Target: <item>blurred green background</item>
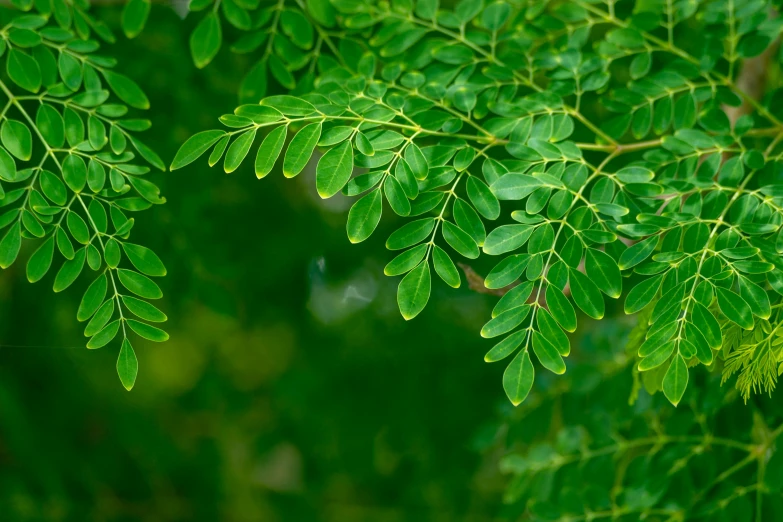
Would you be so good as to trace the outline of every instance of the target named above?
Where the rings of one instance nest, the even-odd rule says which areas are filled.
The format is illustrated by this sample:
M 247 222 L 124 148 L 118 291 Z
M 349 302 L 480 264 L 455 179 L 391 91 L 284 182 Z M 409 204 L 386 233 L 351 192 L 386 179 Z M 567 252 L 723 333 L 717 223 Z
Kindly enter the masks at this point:
M 489 520 L 499 504 L 502 483 L 495 464 L 484 466 L 476 441 L 507 404 L 500 382 L 503 367 L 482 363 L 487 347 L 477 334 L 495 299 L 436 284 L 431 305 L 419 319 L 406 324 L 395 307 L 396 280 L 384 277 L 381 270 L 390 257 L 382 243 L 397 222 L 390 218 L 367 243 L 351 247 L 345 235 L 346 200 L 322 202 L 314 191 L 313 168 L 294 180 L 284 180 L 278 171 L 261 182 L 254 177 L 251 162 L 229 176 L 201 161 L 185 169 L 156 176 L 169 203 L 139 214 L 133 236 L 142 239 L 165 261 L 170 275 L 160 281 L 171 341 L 160 345 L 134 339 L 141 367 L 135 389 L 128 394 L 114 371 L 118 346 L 88 352 L 75 312 L 88 279 L 61 295 L 51 293 L 52 276 L 33 286 L 27 283 L 22 262 L 0 276 L 0 511 L 1 520 L 325 520 Z M 132 42 L 122 37 L 106 51 L 119 59 L 119 70 L 137 80 L 151 98 L 153 128 L 143 137 L 168 163 L 189 135 L 218 126 L 217 117 L 235 108 L 237 86 L 253 61 L 227 51 L 203 72 L 194 68 L 189 56 L 188 37 L 195 20 L 181 20 L 172 10 L 155 5 L 145 32 Z M 106 9 L 100 15 L 118 32 L 120 9 Z

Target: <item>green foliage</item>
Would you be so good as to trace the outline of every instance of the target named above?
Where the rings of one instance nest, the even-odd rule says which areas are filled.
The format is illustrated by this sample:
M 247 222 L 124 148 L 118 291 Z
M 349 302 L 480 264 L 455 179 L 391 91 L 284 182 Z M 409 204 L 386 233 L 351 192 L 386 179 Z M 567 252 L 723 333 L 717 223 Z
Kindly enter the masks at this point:
M 190 48 L 193 61 L 197 68 L 204 68 L 215 58 L 223 45 L 224 31 L 244 33 L 229 46 L 232 52 L 240 54 L 253 54 L 255 62 L 246 75 L 238 91 L 241 102 L 256 102 L 270 91 L 269 76 L 278 85 L 289 91 L 298 92 L 311 92 L 318 75 L 317 68 L 331 67 L 322 51 L 331 50 L 338 54 L 333 41 L 326 32 L 336 27 L 337 9 L 329 0 L 307 0 L 263 2 L 256 0 L 194 0 L 187 6 L 192 13 L 199 13 L 200 20 L 190 37 Z M 132 0 L 126 8 L 126 13 L 131 10 L 131 4 L 143 1 Z
M 509 520 L 524 520 L 572 522 L 583 520 L 725 521 L 742 520 L 777 520 L 782 514 L 779 440 L 783 429 L 777 426 L 777 406 L 771 401 L 758 401 L 751 407 L 745 406 L 732 389 L 726 392 L 717 386 L 717 375 L 706 376 L 677 409 L 665 406 L 663 397 L 640 394 L 638 372 L 633 386 L 627 376 L 645 332 L 644 326 L 631 333 L 627 353 L 607 353 L 603 345 L 621 346 L 628 333 L 614 320 L 608 319 L 600 330 L 581 338 L 579 371 L 534 390 L 527 402 L 509 414 L 502 425 L 509 430 L 505 454 L 499 460 L 500 471 L 510 476 L 504 496 Z
M 490 270 L 485 286 L 506 293 L 480 334 L 500 341 L 485 356 L 489 362 L 513 356 L 502 381 L 510 400 L 519 405 L 530 391 L 538 362 L 544 370 L 561 375 L 571 350 L 568 336 L 582 321 L 602 319 L 626 289 L 625 313 L 646 313 L 645 342 L 639 348 L 638 368 L 649 391 L 661 391 L 675 406 L 683 399 L 694 365 L 739 374 L 742 393 L 774 387 L 780 355 L 770 316 L 781 307 L 783 224 L 783 115 L 770 84 L 766 98 L 757 100 L 737 81 L 744 59 L 762 54 L 778 36 L 781 26 L 763 1 L 741 9 L 732 2 L 685 3 L 484 2 L 463 0 L 450 9 L 432 1 L 384 3 L 335 0 L 326 8 L 318 2 L 262 7 L 256 24 L 249 26 L 223 2 L 225 19 L 248 34 L 237 47 L 251 51 L 266 42 L 264 54 L 239 94 L 245 104 L 220 119 L 228 130 L 203 132 L 184 144 L 171 168 L 185 167 L 216 143 L 209 164 L 218 163 L 225 150 L 224 170 L 232 173 L 252 149 L 257 133 L 268 133 L 255 153 L 258 177 L 268 174 L 292 136 L 284 161 L 294 176 L 318 146 L 316 185 L 320 196 L 361 196 L 348 214 L 348 236 L 352 243 L 368 239 L 382 217 L 384 198 L 391 212 L 411 220 L 389 236 L 388 249 L 405 251 L 387 265 L 386 274 L 401 276 L 397 302 L 405 320 L 420 314 L 431 293 L 432 270 L 449 286 L 460 286 L 452 257 L 505 256 Z M 202 67 L 218 52 L 218 3 L 198 26 L 194 59 Z M 290 95 L 266 96 L 266 69 Z
M 148 300 L 162 297 L 157 285 L 144 275 L 159 277 L 167 273 L 160 259 L 149 248 L 128 242 L 135 219 L 127 215 L 165 202 L 156 186 L 146 179 L 150 169 L 140 159 L 163 171 L 163 161 L 134 134 L 150 127 L 149 120 L 126 118 L 130 108 L 143 109 L 150 107 L 146 96 L 133 80 L 114 70 L 116 60 L 96 53 L 100 46 L 91 33 L 110 43 L 115 40 L 109 29 L 87 12 L 88 4 L 35 3 L 35 14 L 12 13 L 2 31 L 0 45 L 6 74 L 0 81 L 0 88 L 6 100 L 0 114 L 0 229 L 0 267 L 7 269 L 30 251 L 26 267 L 27 279 L 34 284 L 52 272 L 54 292 L 65 291 L 82 276 L 90 281 L 77 312 L 77 320 L 86 323 L 87 348 L 100 348 L 119 338 L 121 347 L 117 368 L 122 383 L 129 391 L 134 385 L 138 366 L 129 337 L 131 331 L 149 340 L 162 341 L 168 337 L 163 331 L 131 318 L 135 315 L 145 321 L 165 321 L 165 315 L 152 305 L 124 294 L 125 289 Z M 31 3 L 13 2 L 16 7 L 27 12 L 32 7 Z

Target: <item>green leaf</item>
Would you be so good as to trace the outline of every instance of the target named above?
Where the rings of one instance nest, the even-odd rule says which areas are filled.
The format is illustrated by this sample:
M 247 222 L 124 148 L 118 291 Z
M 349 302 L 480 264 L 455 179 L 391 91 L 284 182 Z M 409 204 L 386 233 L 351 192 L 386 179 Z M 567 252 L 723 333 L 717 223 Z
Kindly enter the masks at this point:
M 21 222 L 17 221 L 6 233 L 0 241 L 0 268 L 5 269 L 12 265 L 18 255 L 21 245 Z
M 169 335 L 164 331 L 156 327 L 154 327 L 133 319 L 126 319 L 127 325 L 136 333 L 140 336 L 148 340 L 156 342 L 164 342 L 169 339 Z
M 388 276 L 397 276 L 408 272 L 417 266 L 425 256 L 428 250 L 428 244 L 420 244 L 398 255 L 388 263 L 384 269 L 384 274 Z
M 457 226 L 448 221 L 444 220 L 442 223 L 442 234 L 447 243 L 459 253 L 469 259 L 476 259 L 479 255 L 479 249 L 472 237 Z
M 167 316 L 156 307 L 144 301 L 131 296 L 123 295 L 122 298 L 122 302 L 129 311 L 144 320 L 155 322 L 164 322 L 167 320 Z
M 362 154 L 369 156 L 373 156 L 375 153 L 374 149 L 368 138 L 361 131 L 357 132 L 354 140 L 357 150 Z M 404 162 L 402 161 L 397 164 L 403 164 Z
M 71 147 L 75 147 L 84 140 L 84 124 L 81 118 L 77 112 L 69 107 L 64 110 L 64 130 L 68 143 Z
M 24 123 L 14 120 L 6 119 L 3 123 L 0 133 L 0 139 L 2 139 L 3 146 L 12 154 L 17 158 L 26 161 L 30 159 L 32 154 L 32 136 L 30 130 Z
M 532 387 L 535 375 L 535 371 L 527 350 L 523 350 L 515 357 L 506 369 L 503 376 L 503 387 L 509 399 L 515 407 L 521 404 L 527 397 Z
M 660 366 L 668 360 L 674 351 L 675 345 L 675 341 L 671 341 L 667 342 L 661 342 L 647 355 L 638 363 L 638 371 L 642 372 L 651 370 Z
M 319 196 L 324 199 L 329 198 L 338 193 L 343 188 L 350 178 L 353 170 L 353 150 L 350 143 L 346 141 L 327 152 L 319 161 L 316 170 L 316 185 Z
M 484 357 L 485 362 L 495 362 L 501 360 L 514 352 L 527 337 L 528 331 L 526 330 L 520 330 L 511 334 L 494 346 Z
M 351 243 L 358 243 L 367 239 L 376 228 L 381 219 L 382 211 L 382 196 L 380 188 L 376 188 L 357 201 L 350 209 L 346 225 L 348 237 Z
M 699 303 L 694 303 L 691 318 L 693 323 L 703 335 L 710 346 L 715 349 L 721 348 L 723 342 L 720 327 L 718 322 L 713 315 L 708 309 Z
M 681 355 L 676 355 L 673 360 L 663 379 L 663 391 L 668 400 L 676 407 L 682 398 L 688 383 L 688 370 L 685 362 Z
M 230 173 L 236 170 L 241 164 L 248 153 L 250 148 L 252 145 L 256 135 L 256 129 L 254 128 L 240 134 L 238 138 L 234 141 L 228 149 L 224 163 L 224 170 L 226 173 Z
M 663 280 L 663 273 L 640 283 L 631 290 L 626 298 L 624 309 L 625 313 L 629 315 L 638 312 L 647 306 L 653 300 L 659 289 Z
M 99 151 L 107 142 L 105 126 L 100 119 L 92 115 L 88 119 L 88 139 L 92 148 Z
M 488 219 L 494 220 L 498 218 L 500 214 L 500 204 L 494 194 L 490 191 L 489 187 L 477 178 L 472 175 L 467 182 L 467 193 L 470 200 L 481 215 Z
M 599 319 L 603 318 L 605 311 L 604 301 L 598 286 L 587 276 L 578 270 L 569 267 L 569 279 L 572 297 L 579 308 L 583 310 L 587 315 L 595 319 Z
M 503 2 L 496 2 L 487 6 L 482 13 L 482 23 L 489 31 L 495 31 L 501 28 L 508 18 L 511 12 L 511 6 Z
M 554 346 L 559 354 L 564 357 L 570 355 L 570 342 L 567 335 L 565 334 L 550 313 L 545 308 L 539 308 L 536 317 L 539 330 L 546 340 Z
M 57 230 L 56 237 L 57 245 L 60 252 L 66 259 L 73 259 L 75 253 L 71 242 L 63 228 L 58 228 Z
M 8 51 L 7 64 L 7 73 L 11 80 L 20 87 L 31 92 L 36 92 L 40 89 L 42 81 L 40 68 L 36 60 L 24 52 L 13 48 Z
M 624 251 L 621 255 L 618 263 L 620 270 L 626 270 L 637 265 L 649 257 L 657 245 L 658 241 L 658 236 L 652 236 L 633 245 Z
M 36 282 L 43 278 L 50 268 L 53 259 L 54 247 L 54 235 L 48 237 L 28 260 L 26 272 L 28 280 L 32 283 Z
M 117 269 L 117 274 L 123 286 L 135 294 L 148 299 L 159 299 L 163 295 L 159 287 L 150 279 L 140 274 L 130 270 L 122 269 Z
M 315 107 L 307 101 L 297 97 L 288 95 L 279 95 L 264 98 L 260 102 L 261 105 L 271 107 L 277 110 L 281 113 L 288 116 L 307 116 L 317 111 Z
M 401 186 L 407 198 L 414 199 L 418 196 L 419 190 L 417 181 L 410 167 L 404 159 L 402 159 L 397 162 L 394 174 Z
M 398 180 L 393 176 L 387 176 L 384 185 L 384 193 L 392 209 L 397 215 L 406 216 L 411 213 L 411 206 L 410 202 L 406 196 L 404 191 Z
M 106 345 L 115 338 L 119 330 L 120 324 L 120 320 L 115 320 L 110 323 L 101 330 L 90 339 L 87 344 L 87 349 L 97 349 Z
M 350 137 L 354 133 L 355 129 L 354 127 L 345 125 L 339 125 L 330 128 L 319 139 L 318 145 L 322 147 L 329 147 L 341 143 Z
M 103 273 L 91 283 L 87 290 L 82 298 L 77 314 L 77 320 L 81 322 L 85 321 L 94 315 L 103 302 L 108 288 L 108 280 L 106 274 Z
M 79 89 L 81 85 L 83 76 L 82 65 L 78 59 L 67 53 L 61 51 L 58 61 L 58 69 L 64 83 L 70 90 L 75 91 Z
M 83 247 L 76 251 L 73 259 L 65 261 L 56 275 L 53 287 L 54 292 L 61 292 L 70 286 L 78 277 L 82 272 L 86 256 L 86 248 Z
M 322 130 L 322 124 L 319 122 L 310 124 L 302 128 L 294 137 L 291 141 L 285 155 L 283 166 L 284 177 L 291 178 L 297 175 L 302 171 L 309 161 L 320 138 Z
M 597 286 L 600 290 L 610 297 L 614 298 L 618 298 L 622 291 L 622 278 L 616 262 L 610 256 L 603 252 L 595 249 L 588 248 L 586 253 L 585 262 L 585 270 L 588 276 Z
M 754 315 L 763 319 L 768 319 L 771 314 L 771 304 L 766 291 L 758 285 L 754 283 L 749 279 L 743 276 L 738 276 L 740 295 L 749 305 Z
M 386 243 L 386 248 L 390 250 L 397 250 L 409 247 L 427 238 L 434 228 L 436 221 L 434 218 L 424 218 L 408 223 L 391 234 Z
M 190 46 L 192 57 L 197 68 L 201 69 L 210 63 L 220 49 L 222 41 L 222 33 L 219 19 L 217 14 L 213 12 L 203 18 L 191 35 L 190 40 Z
M 431 289 L 431 278 L 429 266 L 426 259 L 412 270 L 403 278 L 398 287 L 397 300 L 400 311 L 405 320 L 410 320 L 417 316 L 425 307 L 429 298 Z
M 112 268 L 116 268 L 119 264 L 121 260 L 121 253 L 119 243 L 116 239 L 112 238 L 106 242 L 105 247 L 104 255 L 107 265 Z
M 152 3 L 148 0 L 129 0 L 122 12 L 121 26 L 126 36 L 131 39 L 139 35 L 145 26 Z M 126 386 L 129 391 L 135 380 L 135 371 L 134 376 L 131 382 L 130 387 Z
M 264 97 L 267 91 L 267 60 L 260 60 L 248 71 L 239 87 L 239 98 L 242 103 L 257 103 L 260 99 Z
M 117 372 L 121 382 L 128 392 L 134 387 L 138 372 L 138 363 L 136 355 L 129 340 L 126 337 L 123 341 L 116 365 Z M 137 0 L 130 0 L 132 2 Z
M 17 181 L 17 170 L 15 162 L 11 156 L 4 148 L 0 147 L 0 179 L 12 182 Z
M 228 134 L 221 130 L 210 130 L 198 133 L 187 140 L 180 148 L 175 156 L 170 168 L 172 171 L 183 167 L 191 163 L 200 157 L 208 148 Z
M 509 289 L 498 302 L 492 310 L 492 317 L 495 317 L 501 313 L 512 308 L 524 305 L 528 300 L 533 289 L 533 282 L 528 281 Z
M 280 21 L 283 32 L 290 37 L 293 43 L 302 49 L 307 50 L 312 47 L 314 38 L 314 31 L 308 20 L 301 12 L 293 10 L 284 10 L 281 14 Z
M 214 148 L 208 159 L 208 163 L 211 168 L 218 163 L 222 157 L 228 145 L 230 138 L 229 134 L 219 139 Z
M 264 139 L 258 150 L 255 163 L 255 172 L 258 179 L 265 177 L 273 168 L 281 152 L 284 145 L 287 133 L 287 126 L 280 126 L 269 133 Z
M 532 345 L 535 353 L 540 363 L 547 369 L 558 375 L 562 375 L 566 370 L 565 364 L 560 354 L 554 346 L 540 333 L 534 330 L 532 333 Z
M 46 104 L 41 104 L 36 114 L 36 126 L 48 145 L 53 148 L 61 148 L 65 140 L 65 132 L 63 119 L 59 112 L 53 107 Z
M 529 314 L 531 310 L 532 306 L 518 306 L 505 311 L 489 320 L 481 329 L 481 336 L 485 338 L 493 338 L 507 333 L 518 327 L 525 319 Z
M 533 176 L 515 173 L 510 173 L 501 177 L 495 182 L 490 187 L 493 194 L 500 200 L 522 200 L 545 183 Z
M 111 318 L 114 312 L 114 299 L 110 298 L 105 301 L 94 315 L 85 328 L 84 335 L 88 337 L 91 337 L 98 333 L 108 322 Z
M 152 276 L 165 276 L 167 272 L 163 264 L 157 255 L 151 250 L 143 246 L 129 243 L 122 243 L 123 250 L 135 268 L 144 274 Z
M 546 290 L 546 302 L 550 312 L 555 319 L 560 325 L 564 329 L 569 332 L 573 332 L 576 330 L 577 322 L 575 311 L 572 305 L 560 289 L 550 284 Z
M 516 250 L 525 244 L 534 232 L 535 228 L 527 225 L 503 225 L 493 230 L 488 234 L 483 246 L 484 253 L 491 255 L 498 255 Z
M 165 165 L 160 157 L 151 149 L 142 142 L 132 135 L 127 135 L 133 146 L 146 161 L 156 168 L 161 170 L 165 170 Z
M 122 153 L 126 149 L 127 145 L 127 140 L 125 136 L 118 125 L 110 125 L 110 136 L 109 138 L 110 146 L 113 152 L 118 155 Z M 90 165 L 96 162 L 91 160 Z
M 511 255 L 504 259 L 494 267 L 486 277 L 484 283 L 485 287 L 489 289 L 498 289 L 503 288 L 515 282 L 522 274 L 528 265 L 530 258 L 528 254 Z
M 275 80 L 287 90 L 293 90 L 296 86 L 296 81 L 293 75 L 286 67 L 282 60 L 272 53 L 268 58 L 269 70 Z
M 415 143 L 410 143 L 405 149 L 404 157 L 411 169 L 414 175 L 417 179 L 422 180 L 426 178 L 429 170 L 429 165 L 424 155 L 419 147 Z
M 717 286 L 715 287 L 718 305 L 721 312 L 730 320 L 742 328 L 749 330 L 753 329 L 754 325 L 752 310 L 742 297 L 733 292 Z
M 83 159 L 79 156 L 71 154 L 66 157 L 62 165 L 62 170 L 63 178 L 68 187 L 75 192 L 81 192 L 86 184 L 87 178 L 87 168 Z
M 475 242 L 479 247 L 483 245 L 486 238 L 486 231 L 482 222 L 477 212 L 467 203 L 461 199 L 457 199 L 454 203 L 452 209 L 453 218 L 457 226 L 467 233 Z
M 50 199 L 55 205 L 64 205 L 68 197 L 68 192 L 65 188 L 65 186 L 59 178 L 47 170 L 42 170 L 39 178 L 41 185 L 41 189 L 46 197 Z
M 444 250 L 436 245 L 433 245 L 433 265 L 436 272 L 446 284 L 454 288 L 458 288 L 461 283 L 461 279 L 457 269 L 450 257 Z
M 67 191 L 65 186 L 58 176 L 48 171 L 42 170 L 40 174 L 40 183 L 42 191 L 47 198 L 57 205 L 65 205 L 67 198 Z
M 32 235 L 39 238 L 43 237 L 45 235 L 45 231 L 42 226 L 38 220 L 30 211 L 24 210 L 22 213 L 22 222 L 24 229 Z

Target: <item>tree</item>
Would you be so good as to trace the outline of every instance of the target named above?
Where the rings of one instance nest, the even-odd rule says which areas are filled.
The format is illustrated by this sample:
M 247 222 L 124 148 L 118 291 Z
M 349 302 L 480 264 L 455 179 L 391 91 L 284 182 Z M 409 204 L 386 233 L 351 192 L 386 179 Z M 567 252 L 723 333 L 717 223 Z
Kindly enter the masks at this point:
M 509 456 L 502 466 L 515 475 L 508 499 L 525 498 L 532 516 L 565 520 L 651 516 L 664 520 L 716 515 L 735 500 L 753 494 L 757 521 L 762 519 L 764 494 L 779 490 L 778 478 L 767 473 L 779 430 L 776 415 L 754 417 L 754 428 L 717 436 L 711 425 L 723 407 L 699 403 L 727 392 L 709 374 L 732 381 L 746 403 L 758 392 L 773 393 L 783 360 L 783 259 L 783 112 L 779 86 L 781 21 L 774 2 L 584 2 L 577 0 L 534 2 L 463 0 L 441 8 L 436 1 L 365 2 L 319 0 L 267 3 L 226 0 L 191 3 L 191 11 L 206 11 L 189 39 L 193 63 L 203 69 L 219 55 L 225 22 L 244 33 L 231 50 L 259 56 L 239 88 L 240 106 L 219 119 L 225 128 L 200 132 L 184 143 L 170 166 L 181 170 L 209 152 L 208 163 L 233 173 L 253 152 L 255 176 L 263 179 L 278 167 L 291 179 L 315 161 L 317 193 L 324 199 L 340 194 L 357 199 L 347 215 L 347 238 L 354 244 L 371 237 L 384 213 L 409 219 L 386 240 L 387 249 L 400 252 L 384 268 L 385 275 L 400 278 L 396 300 L 404 320 L 414 319 L 428 303 L 433 285 L 461 286 L 460 264 L 471 288 L 501 297 L 479 334 L 498 341 L 485 355 L 487 363 L 508 359 L 502 385 L 512 405 L 535 409 L 552 397 L 525 402 L 542 373 L 565 374 L 574 331 L 611 313 L 630 315 L 637 323 L 626 353 L 614 354 L 633 365 L 632 404 L 645 389 L 643 415 L 598 428 L 577 414 L 552 440 L 525 448 L 524 457 Z M 1 205 L 22 201 L 0 218 L 8 230 L 0 243 L 0 267 L 15 261 L 23 237 L 44 239 L 28 263 L 28 279 L 38 281 L 51 266 L 55 242 L 66 261 L 55 279 L 55 292 L 65 288 L 81 273 L 85 261 L 100 274 L 85 295 L 77 318 L 88 322 L 89 347 L 102 347 L 122 332 L 118 371 L 125 387 L 132 387 L 138 366 L 126 333 L 162 342 L 168 335 L 147 323 L 166 319 L 154 305 L 117 291 L 122 287 L 149 300 L 161 295 L 149 277 L 166 275 L 162 262 L 147 248 L 126 242 L 133 222 L 124 213 L 164 202 L 126 149 L 128 140 L 145 161 L 162 169 L 163 161 L 129 132 L 146 128 L 110 103 L 98 72 L 117 98 L 136 109 L 146 109 L 146 97 L 131 79 L 109 70 L 114 63 L 91 56 L 90 28 L 108 41 L 109 31 L 81 8 L 69 6 L 52 10 L 59 29 L 46 27 L 46 16 L 14 18 L 7 33 L 7 75 L 18 88 L 43 95 L 19 96 L 4 85 L 9 107 L 19 111 L 24 121 L 3 121 L 4 182 L 29 184 L 6 194 Z M 620 481 L 620 492 L 607 483 L 592 497 L 583 474 L 594 462 L 615 455 L 603 475 Z M 134 0 L 125 7 L 123 29 L 129 37 L 140 33 L 150 4 Z M 714 416 L 689 423 L 659 400 L 658 391 L 675 407 L 683 403 Z M 30 161 L 30 126 L 43 148 L 39 166 L 17 172 L 15 160 Z M 717 478 L 688 464 L 691 459 L 715 449 Z M 718 487 L 754 463 L 756 468 L 744 485 L 724 493 Z M 475 285 L 477 271 L 491 261 L 483 286 Z M 650 415 L 665 420 L 638 428 L 632 424 Z M 616 398 L 589 407 L 608 413 Z M 35 122 L 21 102 L 38 103 Z M 627 430 L 639 436 L 619 442 L 615 436 Z M 551 492 L 554 484 L 566 487 L 560 499 Z M 605 365 L 599 369 L 609 381 L 615 373 Z M 573 399 L 573 387 L 553 395 Z M 108 233 L 107 206 L 115 232 Z M 69 237 L 86 246 L 75 251 Z M 51 161 L 60 175 L 44 169 Z

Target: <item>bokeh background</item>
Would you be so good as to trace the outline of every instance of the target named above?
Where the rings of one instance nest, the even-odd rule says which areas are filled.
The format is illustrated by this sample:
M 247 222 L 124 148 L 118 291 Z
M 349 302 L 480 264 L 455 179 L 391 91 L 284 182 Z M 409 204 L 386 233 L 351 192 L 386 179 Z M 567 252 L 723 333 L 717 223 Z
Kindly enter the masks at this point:
M 566 377 L 556 379 L 541 371 L 526 405 L 514 411 L 500 386 L 504 364 L 484 365 L 483 356 L 492 344 L 477 335 L 497 299 L 465 288 L 453 291 L 436 279 L 429 307 L 411 323 L 401 319 L 395 301 L 397 278 L 384 278 L 381 268 L 393 256 L 383 248 L 386 236 L 399 225 L 389 214 L 369 241 L 351 247 L 344 231 L 348 202 L 338 197 L 323 203 L 314 191 L 314 165 L 294 180 L 284 180 L 279 170 L 260 182 L 253 174 L 251 161 L 229 176 L 202 159 L 182 170 L 156 176 L 168 203 L 139 214 L 133 234 L 162 257 L 170 274 L 160 282 L 171 341 L 160 345 L 133 340 L 140 364 L 135 390 L 126 393 L 115 372 L 117 345 L 89 352 L 75 315 L 87 279 L 59 296 L 50 291 L 54 272 L 35 286 L 26 282 L 23 262 L 0 274 L 0 521 L 173 521 L 476 522 L 519 519 L 525 505 L 512 479 L 502 473 L 501 457 L 535 440 L 568 441 L 560 435 L 571 426 L 590 423 L 609 433 L 618 424 L 634 417 L 644 429 L 652 412 L 674 410 L 642 391 L 638 401 L 629 407 L 633 383 L 624 347 L 634 320 L 624 317 L 593 323 L 582 317 Z M 231 54 L 225 44 L 218 59 L 201 72 L 192 65 L 187 41 L 196 21 L 179 17 L 173 9 L 155 5 L 144 33 L 132 42 L 122 37 L 107 51 L 120 60 L 120 70 L 138 81 L 151 98 L 153 127 L 144 137 L 168 163 L 189 135 L 218 126 L 217 117 L 234 109 L 238 84 L 252 65 L 252 57 Z M 754 414 L 733 397 L 731 412 L 716 423 L 744 433 Z M 715 378 L 706 399 L 693 391 L 692 404 L 726 402 Z M 612 489 L 612 459 L 603 471 L 584 481 L 605 480 L 602 496 Z M 118 32 L 120 8 L 104 7 L 100 16 Z M 697 416 L 681 407 L 672 419 L 686 430 Z M 738 521 L 752 507 L 735 503 L 723 515 Z M 490 269 L 480 260 L 473 267 L 483 275 Z M 235 40 L 226 26 L 225 42 Z

